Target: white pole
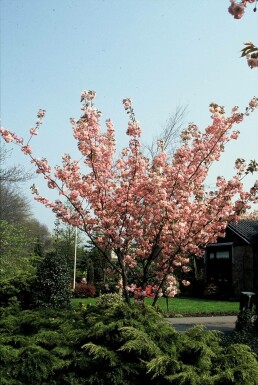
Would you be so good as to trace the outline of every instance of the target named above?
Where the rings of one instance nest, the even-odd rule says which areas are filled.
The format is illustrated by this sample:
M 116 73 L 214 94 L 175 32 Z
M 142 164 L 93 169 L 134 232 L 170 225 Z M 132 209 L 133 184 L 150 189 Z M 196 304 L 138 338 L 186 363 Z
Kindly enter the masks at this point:
M 75 241 L 74 256 L 74 270 L 73 285 L 73 290 L 75 290 L 76 280 L 76 271 L 77 255 L 77 232 L 78 230 L 76 226 L 75 231 Z

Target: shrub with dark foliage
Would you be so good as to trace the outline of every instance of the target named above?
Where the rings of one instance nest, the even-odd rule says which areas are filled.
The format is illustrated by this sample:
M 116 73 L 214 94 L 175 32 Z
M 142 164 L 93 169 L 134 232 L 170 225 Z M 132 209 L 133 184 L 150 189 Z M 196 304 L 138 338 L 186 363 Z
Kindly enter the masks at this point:
M 250 333 L 254 332 L 256 319 L 257 318 L 254 310 L 250 309 L 246 309 L 238 313 L 236 324 L 236 330 L 240 332 L 245 332 Z
M 96 296 L 96 290 L 94 286 L 85 284 L 86 283 L 79 283 L 75 285 L 75 288 L 73 293 L 74 297 L 78 298 L 92 298 Z
M 37 270 L 36 277 L 34 292 L 34 301 L 35 307 L 63 308 L 70 306 L 71 295 L 70 280 L 70 275 L 69 266 L 66 258 L 61 255 L 49 253 L 42 261 Z

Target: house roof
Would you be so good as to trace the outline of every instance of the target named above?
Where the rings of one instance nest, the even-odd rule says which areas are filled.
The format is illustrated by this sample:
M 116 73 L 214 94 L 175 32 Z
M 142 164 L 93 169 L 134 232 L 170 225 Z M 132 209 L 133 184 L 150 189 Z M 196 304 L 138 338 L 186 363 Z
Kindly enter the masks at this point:
M 258 240 L 258 220 L 252 220 L 244 219 L 237 222 L 231 222 L 228 226 L 231 230 L 239 236 L 248 243 L 253 243 Z

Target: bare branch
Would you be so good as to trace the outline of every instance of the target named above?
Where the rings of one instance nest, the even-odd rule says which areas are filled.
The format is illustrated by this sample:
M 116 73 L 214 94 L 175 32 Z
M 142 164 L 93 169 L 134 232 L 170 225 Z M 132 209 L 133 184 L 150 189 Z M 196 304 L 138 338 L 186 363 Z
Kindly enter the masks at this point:
M 170 116 L 161 132 L 157 136 L 153 137 L 152 141 L 150 145 L 143 145 L 150 155 L 152 159 L 158 154 L 159 148 L 157 144 L 158 140 L 163 142 L 163 150 L 167 152 L 168 158 L 172 156 L 180 142 L 179 134 L 183 127 L 185 123 L 184 119 L 187 112 L 187 106 L 177 106 L 176 110 L 174 114 Z
M 8 166 L 6 163 L 7 159 L 11 157 L 11 154 L 12 150 L 6 150 L 5 145 L 0 143 L 0 184 L 10 184 L 23 183 L 33 178 L 35 174 L 27 172 L 26 172 L 25 168 L 19 165 Z

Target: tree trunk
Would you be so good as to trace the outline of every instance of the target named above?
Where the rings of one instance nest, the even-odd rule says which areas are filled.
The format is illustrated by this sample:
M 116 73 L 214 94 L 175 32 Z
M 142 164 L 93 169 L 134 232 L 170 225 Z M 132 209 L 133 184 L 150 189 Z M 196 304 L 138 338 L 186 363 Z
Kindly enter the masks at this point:
M 127 288 L 128 284 L 127 276 L 125 267 L 123 259 L 121 255 L 118 255 L 118 262 L 121 269 L 122 288 L 122 290 L 125 298 L 125 302 L 129 305 L 131 304 L 130 299 L 129 293 Z

